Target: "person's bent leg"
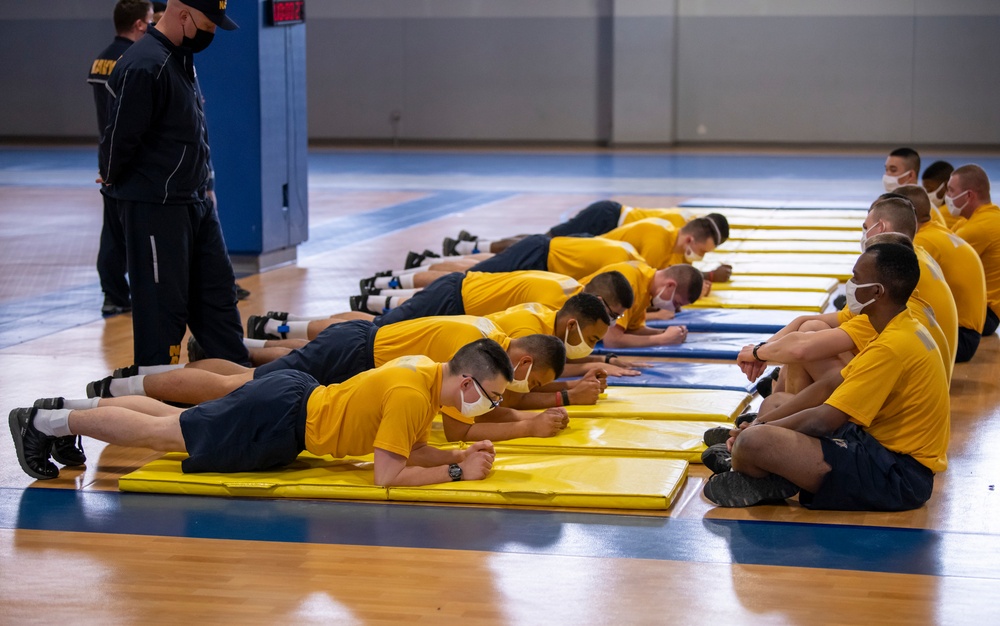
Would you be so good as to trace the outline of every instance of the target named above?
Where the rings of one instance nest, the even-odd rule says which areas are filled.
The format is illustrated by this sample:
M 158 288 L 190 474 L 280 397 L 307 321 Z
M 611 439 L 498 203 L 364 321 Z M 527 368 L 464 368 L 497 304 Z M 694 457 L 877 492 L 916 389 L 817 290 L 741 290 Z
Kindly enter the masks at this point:
M 958 344 L 956 354 L 956 363 L 961 363 L 970 361 L 976 353 L 981 340 L 982 335 L 978 331 L 960 326 L 958 329 Z
M 116 445 L 147 448 L 167 452 L 185 452 L 186 448 L 177 415 L 162 416 L 152 415 L 118 406 L 108 406 L 92 409 L 71 411 L 69 415 L 69 428 L 72 434 L 86 436 Z
M 824 460 L 820 440 L 789 429 L 775 426 L 761 425 L 749 427 L 740 433 L 733 446 L 732 455 L 732 463 L 733 471 L 738 471 L 752 477 L 761 478 L 771 474 L 776 474 L 790 481 L 802 489 L 816 491 L 831 468 Z
M 221 375 L 193 368 L 185 368 L 179 370 L 146 376 L 143 381 L 143 386 L 146 396 L 166 401 L 188 404 L 197 404 L 225 396 L 249 381 L 253 379 L 253 370 L 245 370 L 243 374 Z
M 987 307 L 986 314 L 987 314 L 982 336 L 986 337 L 991 336 L 996 332 L 998 325 L 1000 325 L 1000 317 L 989 307 Z

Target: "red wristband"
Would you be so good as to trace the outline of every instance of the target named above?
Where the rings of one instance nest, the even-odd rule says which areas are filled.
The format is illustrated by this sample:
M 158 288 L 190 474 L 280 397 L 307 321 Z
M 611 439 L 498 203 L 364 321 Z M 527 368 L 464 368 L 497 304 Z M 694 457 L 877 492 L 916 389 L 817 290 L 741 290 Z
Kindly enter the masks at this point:
M 562 396 L 561 392 L 555 392 L 556 402 L 555 406 L 559 407 L 563 405 L 562 400 Z

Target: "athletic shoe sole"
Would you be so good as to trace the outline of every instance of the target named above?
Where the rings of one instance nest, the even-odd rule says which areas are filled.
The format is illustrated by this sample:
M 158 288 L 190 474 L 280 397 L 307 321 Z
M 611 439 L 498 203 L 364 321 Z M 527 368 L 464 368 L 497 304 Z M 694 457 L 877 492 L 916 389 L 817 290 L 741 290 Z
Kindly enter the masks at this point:
M 20 465 L 25 473 L 34 478 L 40 480 L 47 480 L 57 478 L 59 473 L 58 469 L 53 464 L 54 473 L 45 474 L 34 470 L 27 462 L 24 451 L 24 443 L 22 430 L 26 428 L 32 412 L 24 413 L 27 411 L 33 411 L 36 409 L 14 408 L 9 415 L 9 427 L 15 447 L 17 457 Z M 27 415 L 27 420 L 22 427 L 21 415 Z

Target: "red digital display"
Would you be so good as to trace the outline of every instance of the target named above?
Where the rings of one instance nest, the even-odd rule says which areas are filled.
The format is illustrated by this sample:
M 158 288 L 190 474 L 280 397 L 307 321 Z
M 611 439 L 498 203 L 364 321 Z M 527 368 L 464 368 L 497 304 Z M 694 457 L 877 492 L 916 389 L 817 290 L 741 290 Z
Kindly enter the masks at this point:
M 271 0 L 269 16 L 271 25 L 288 25 L 301 23 L 305 22 L 304 0 Z

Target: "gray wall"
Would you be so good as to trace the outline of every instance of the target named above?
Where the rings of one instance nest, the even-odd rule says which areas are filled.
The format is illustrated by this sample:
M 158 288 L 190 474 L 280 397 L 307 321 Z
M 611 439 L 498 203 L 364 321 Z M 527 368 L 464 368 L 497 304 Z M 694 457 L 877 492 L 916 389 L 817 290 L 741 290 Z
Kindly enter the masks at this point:
M 378 139 L 649 143 L 748 142 L 1000 145 L 1000 1 L 987 0 L 312 0 L 308 2 L 307 64 L 310 138 L 317 140 Z M 0 3 L 0 80 L 7 88 L 0 102 L 0 137 L 88 137 L 96 134 L 90 91 L 84 80 L 92 56 L 111 40 L 110 0 L 51 0 L 46 3 L 6 0 Z

